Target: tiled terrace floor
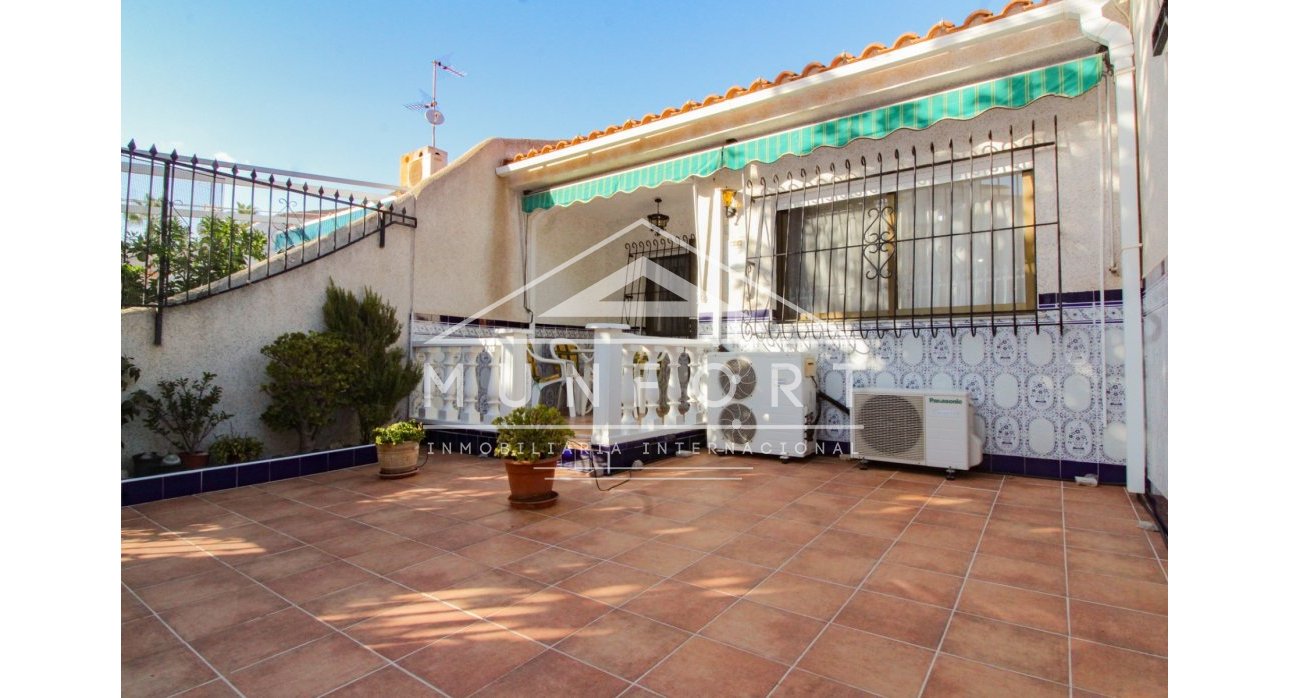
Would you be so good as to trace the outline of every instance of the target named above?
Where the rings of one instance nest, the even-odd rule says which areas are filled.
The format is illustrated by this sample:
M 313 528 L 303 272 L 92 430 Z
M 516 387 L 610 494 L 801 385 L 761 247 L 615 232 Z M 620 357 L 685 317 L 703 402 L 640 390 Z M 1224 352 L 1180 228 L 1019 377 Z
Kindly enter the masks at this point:
M 507 509 L 505 475 L 497 461 L 438 455 L 415 479 L 379 481 L 373 466 L 122 509 L 122 687 L 124 695 L 435 695 L 888 695 L 1152 695 L 1167 691 L 1167 553 L 1158 536 L 1138 529 L 1139 511 L 1121 487 L 1082 488 L 1055 482 L 973 473 L 950 483 L 933 471 L 855 468 L 833 458 L 786 465 L 772 459 L 700 456 L 655 463 L 663 466 L 752 465 L 752 470 L 698 473 L 743 476 L 741 481 L 663 481 L 685 471 L 653 470 L 606 494 L 584 475 L 567 474 L 558 507 L 535 513 Z

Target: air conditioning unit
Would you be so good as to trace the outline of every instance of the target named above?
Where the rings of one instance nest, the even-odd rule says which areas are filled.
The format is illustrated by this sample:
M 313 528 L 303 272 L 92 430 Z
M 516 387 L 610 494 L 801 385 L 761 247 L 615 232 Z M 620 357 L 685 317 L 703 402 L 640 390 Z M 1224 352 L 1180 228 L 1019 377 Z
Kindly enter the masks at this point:
M 982 439 L 975 433 L 973 408 L 967 391 L 910 390 L 885 388 L 854 389 L 851 393 L 851 455 L 860 459 L 944 468 L 951 479 L 955 470 L 966 470 L 981 463 L 982 457 Z
M 775 455 L 781 457 L 804 457 L 814 453 L 814 417 L 816 402 L 815 357 L 804 353 L 758 352 L 731 353 L 710 353 L 707 358 L 708 443 L 711 449 L 740 453 Z

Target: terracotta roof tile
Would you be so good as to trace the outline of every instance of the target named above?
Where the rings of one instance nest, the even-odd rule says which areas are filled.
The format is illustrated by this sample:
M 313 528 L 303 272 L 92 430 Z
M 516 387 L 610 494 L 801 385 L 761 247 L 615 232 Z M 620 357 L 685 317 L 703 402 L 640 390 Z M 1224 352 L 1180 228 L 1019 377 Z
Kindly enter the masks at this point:
M 620 125 L 613 125 L 549 145 L 513 155 L 507 162 L 513 163 L 624 130 L 718 103 L 770 87 L 784 84 L 891 51 L 981 25 L 1034 8 L 1046 5 L 1053 0 L 1012 0 L 997 14 L 982 8 L 971 13 L 958 25 L 946 20 L 933 24 L 923 36 L 913 32 L 902 34 L 889 46 L 877 42 L 869 44 L 856 56 L 842 51 L 827 64 L 812 62 L 803 67 L 801 72 L 781 71 L 772 82 L 760 77 L 746 87 L 733 85 L 722 94 L 710 94 L 700 102 L 690 100 L 678 107 L 666 107 L 656 114 L 647 114 L 638 119 L 628 119 Z

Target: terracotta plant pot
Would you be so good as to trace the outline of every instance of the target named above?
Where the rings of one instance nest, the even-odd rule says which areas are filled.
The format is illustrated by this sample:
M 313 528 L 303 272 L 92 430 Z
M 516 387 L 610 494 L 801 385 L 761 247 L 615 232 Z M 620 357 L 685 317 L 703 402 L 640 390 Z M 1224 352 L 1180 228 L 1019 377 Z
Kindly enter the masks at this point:
M 377 444 L 376 447 L 380 469 L 379 476 L 383 479 L 397 479 L 416 475 L 419 471 L 419 441 L 408 441 L 398 444 Z
M 557 502 L 559 494 L 553 490 L 553 473 L 558 457 L 535 462 L 505 460 L 507 474 L 511 492 L 509 499 L 511 508 L 522 509 L 540 509 L 552 506 Z
M 210 454 L 206 452 L 180 452 L 179 456 L 183 469 L 190 470 L 204 468 L 209 464 Z

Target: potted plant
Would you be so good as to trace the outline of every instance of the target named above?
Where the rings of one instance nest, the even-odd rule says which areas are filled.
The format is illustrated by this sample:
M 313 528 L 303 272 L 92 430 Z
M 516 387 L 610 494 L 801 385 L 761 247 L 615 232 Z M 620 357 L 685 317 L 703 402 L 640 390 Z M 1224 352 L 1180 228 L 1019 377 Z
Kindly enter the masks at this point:
M 199 381 L 191 381 L 187 378 L 158 382 L 159 398 L 149 395 L 145 401 L 145 425 L 171 443 L 178 451 L 183 466 L 188 469 L 205 467 L 209 460 L 209 454 L 201 450 L 202 443 L 217 426 L 232 417 L 227 413 L 216 409 L 222 396 L 222 389 L 213 383 L 216 374 L 205 372 Z
M 574 434 L 561 413 L 551 406 L 541 405 L 534 407 L 522 407 L 494 420 L 493 424 L 498 426 L 496 454 L 505 461 L 511 493 L 509 499 L 512 509 L 538 509 L 553 506 L 560 496 L 553 489 L 552 475 L 555 464 Z
M 226 465 L 247 462 L 259 458 L 263 451 L 263 444 L 259 439 L 249 436 L 242 436 L 231 434 L 216 438 L 212 443 L 209 449 L 210 455 L 216 463 Z
M 383 479 L 395 479 L 412 476 L 419 472 L 419 445 L 425 434 L 423 427 L 415 421 L 409 420 L 391 424 L 373 429 L 372 433 L 375 441 L 380 469 L 379 476 Z

